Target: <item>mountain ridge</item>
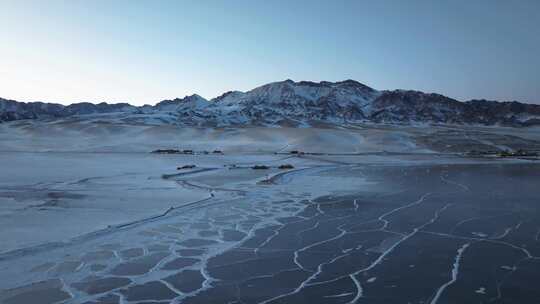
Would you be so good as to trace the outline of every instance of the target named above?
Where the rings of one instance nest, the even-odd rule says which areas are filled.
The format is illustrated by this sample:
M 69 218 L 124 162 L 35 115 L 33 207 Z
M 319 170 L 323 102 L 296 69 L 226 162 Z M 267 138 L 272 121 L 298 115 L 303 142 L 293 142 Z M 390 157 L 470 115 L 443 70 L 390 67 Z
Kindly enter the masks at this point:
M 0 122 L 27 119 L 58 119 L 74 117 L 81 119 L 92 119 L 100 115 L 108 115 L 107 118 L 122 122 L 150 123 L 202 126 L 257 125 L 278 126 L 276 125 L 307 126 L 315 122 L 339 124 L 353 122 L 398 123 L 437 123 L 462 124 L 501 125 L 519 127 L 540 125 L 540 105 L 529 104 L 517 102 L 502 102 L 486 100 L 471 100 L 463 102 L 440 94 L 409 90 L 377 90 L 351 79 L 335 82 L 294 81 L 288 80 L 269 83 L 245 92 L 232 90 L 210 100 L 195 94 L 184 97 L 161 101 L 154 105 L 134 106 L 127 103 L 108 104 L 103 102 L 97 104 L 85 102 L 66 105 L 52 103 L 34 102 L 25 103 L 0 98 Z

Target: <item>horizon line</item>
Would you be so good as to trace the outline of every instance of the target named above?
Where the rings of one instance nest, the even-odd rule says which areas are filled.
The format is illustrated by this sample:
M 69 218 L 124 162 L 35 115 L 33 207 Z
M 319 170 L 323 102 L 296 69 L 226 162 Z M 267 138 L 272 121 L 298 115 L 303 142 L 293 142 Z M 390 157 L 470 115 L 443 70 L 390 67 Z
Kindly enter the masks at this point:
M 288 78 L 284 80 L 268 82 L 254 87 L 246 91 L 234 90 L 225 91 L 219 95 L 212 98 L 207 98 L 197 93 L 187 94 L 182 97 L 177 96 L 172 98 L 166 98 L 159 100 L 154 103 L 145 103 L 140 105 L 136 105 L 131 101 L 100 101 L 96 102 L 88 101 L 76 101 L 65 104 L 61 102 L 40 100 L 24 101 L 20 101 L 22 99 L 0 96 L 1 101 L 2 100 L 12 101 L 22 103 L 36 103 L 53 104 L 65 106 L 87 103 L 95 105 L 102 104 L 107 104 L 111 105 L 120 104 L 127 104 L 131 106 L 137 107 L 154 106 L 164 101 L 170 101 L 178 99 L 184 99 L 193 96 L 198 96 L 210 102 L 211 101 L 229 92 L 238 92 L 245 93 L 266 85 L 277 83 L 292 82 L 296 84 L 303 83 L 313 83 L 317 84 L 328 83 L 332 84 L 343 83 L 348 81 L 352 81 L 380 92 L 407 91 L 420 92 L 426 94 L 435 94 L 443 96 L 462 103 L 479 100 L 484 101 L 494 101 L 500 103 L 511 103 L 515 102 L 523 104 L 540 105 L 540 101 L 539 103 L 529 101 L 513 100 L 485 99 L 487 98 L 473 98 L 465 100 L 461 100 L 447 95 L 436 92 L 428 92 L 415 89 L 405 89 L 401 88 L 395 89 L 381 89 L 383 90 L 376 89 L 357 80 L 350 78 L 334 82 L 325 80 L 318 81 L 304 80 L 296 81 Z

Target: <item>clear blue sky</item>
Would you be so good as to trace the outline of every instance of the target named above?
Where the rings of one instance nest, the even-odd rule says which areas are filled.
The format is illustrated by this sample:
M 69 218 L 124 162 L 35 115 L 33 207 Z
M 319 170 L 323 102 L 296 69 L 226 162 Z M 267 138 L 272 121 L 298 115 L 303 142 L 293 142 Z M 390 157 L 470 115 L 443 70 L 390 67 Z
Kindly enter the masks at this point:
M 0 0 L 0 96 L 25 101 L 37 100 L 66 103 L 82 101 L 130 102 L 134 104 L 154 103 L 160 100 L 197 93 L 209 99 L 229 90 L 248 90 L 264 83 L 290 78 L 294 80 L 333 81 L 352 78 L 378 89 L 414 89 L 440 93 L 462 100 L 481 97 L 502 100 L 515 100 L 540 103 L 540 0 L 460 0 L 444 1 L 428 0 L 362 1 L 222 0 L 193 1 L 35 0 Z

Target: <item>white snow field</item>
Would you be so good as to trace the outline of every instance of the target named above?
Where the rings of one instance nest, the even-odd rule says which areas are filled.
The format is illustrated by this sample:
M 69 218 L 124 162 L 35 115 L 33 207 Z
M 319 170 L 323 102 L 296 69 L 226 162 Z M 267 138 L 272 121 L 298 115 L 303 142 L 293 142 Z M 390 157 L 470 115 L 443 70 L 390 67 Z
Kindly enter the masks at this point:
M 281 171 L 276 168 L 260 171 L 242 168 L 257 164 L 263 164 L 276 167 L 289 162 L 298 168 L 339 164 L 322 156 L 290 157 L 288 151 L 299 150 L 316 153 L 367 153 L 384 151 L 405 152 L 424 152 L 428 150 L 416 146 L 408 133 L 395 130 L 360 128 L 266 128 L 262 127 L 217 129 L 180 127 L 167 125 L 134 125 L 80 121 L 18 121 L 0 124 L 0 237 L 3 241 L 0 253 L 51 242 L 58 242 L 108 227 L 162 214 L 170 208 L 208 198 L 211 190 L 200 185 L 228 187 L 257 183 Z M 354 178 L 337 183 L 336 178 L 324 177 L 317 173 L 325 167 L 312 169 L 297 175 L 293 183 L 286 186 L 300 193 L 309 193 L 313 197 L 332 191 L 332 184 L 343 192 Z M 171 180 L 163 179 L 161 175 L 178 173 L 176 167 L 187 164 L 196 164 L 195 173 L 202 169 L 213 169 L 188 176 L 191 182 L 200 186 L 181 185 Z M 161 148 L 191 149 L 197 151 L 223 150 L 224 154 L 176 155 L 153 154 L 149 152 Z M 325 180 L 326 188 L 316 187 L 310 174 Z M 230 171 L 224 166 L 233 164 L 241 168 Z M 374 162 L 379 156 L 369 156 Z

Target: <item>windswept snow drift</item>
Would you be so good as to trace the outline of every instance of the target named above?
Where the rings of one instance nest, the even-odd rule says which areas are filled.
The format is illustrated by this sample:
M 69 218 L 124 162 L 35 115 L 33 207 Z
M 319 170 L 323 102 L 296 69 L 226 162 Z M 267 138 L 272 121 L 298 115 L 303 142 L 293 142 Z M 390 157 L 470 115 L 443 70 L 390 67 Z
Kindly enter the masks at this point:
M 0 151 L 20 151 L 43 152 L 49 151 L 110 152 L 149 152 L 156 149 L 170 148 L 212 151 L 216 149 L 228 152 L 288 152 L 294 150 L 318 153 L 347 153 L 389 151 L 419 151 L 409 133 L 393 130 L 358 128 L 353 129 L 335 128 L 272 128 L 258 127 L 236 128 L 196 128 L 167 125 L 131 125 L 119 123 L 115 124 L 83 121 L 56 121 L 52 122 L 34 121 L 18 121 L 0 125 Z

